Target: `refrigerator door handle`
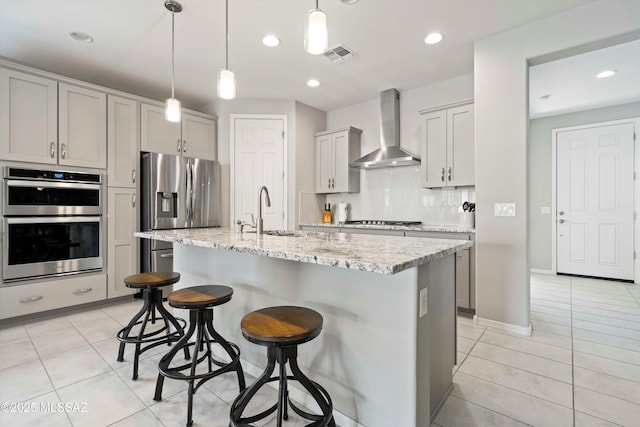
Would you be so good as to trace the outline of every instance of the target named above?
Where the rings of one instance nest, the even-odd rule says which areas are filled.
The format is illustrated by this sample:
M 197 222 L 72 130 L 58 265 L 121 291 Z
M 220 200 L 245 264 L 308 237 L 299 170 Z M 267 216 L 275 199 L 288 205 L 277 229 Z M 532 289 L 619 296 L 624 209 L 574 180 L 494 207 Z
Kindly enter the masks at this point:
M 185 166 L 186 178 L 186 214 L 187 228 L 192 226 L 193 203 L 192 198 L 192 166 L 190 161 L 187 161 Z

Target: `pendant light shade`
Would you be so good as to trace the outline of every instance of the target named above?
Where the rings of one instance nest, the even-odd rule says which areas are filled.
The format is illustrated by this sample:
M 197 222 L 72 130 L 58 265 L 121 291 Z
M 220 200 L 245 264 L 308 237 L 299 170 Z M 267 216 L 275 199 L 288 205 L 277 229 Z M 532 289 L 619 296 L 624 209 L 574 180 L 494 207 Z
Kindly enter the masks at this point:
M 217 81 L 218 92 L 217 93 L 219 98 L 226 99 L 234 99 L 236 95 L 236 82 L 234 72 L 226 68 L 219 70 L 218 75 L 218 83 Z
M 170 122 L 181 122 L 181 102 L 173 97 L 166 99 L 165 105 L 165 119 Z
M 318 8 L 318 0 L 316 0 L 316 8 L 309 11 L 308 17 L 305 30 L 305 49 L 308 53 L 316 55 L 319 54 L 323 54 L 328 48 L 328 35 L 326 18 L 326 14 Z
M 175 13 L 178 13 L 182 11 L 182 6 L 177 2 L 173 0 L 166 0 L 164 4 L 166 9 L 172 12 L 172 23 L 171 46 L 172 63 L 171 78 L 171 98 L 166 99 L 165 108 L 165 119 L 170 122 L 181 122 L 181 104 L 179 100 L 175 99 L 174 88 L 174 21 Z
M 219 98 L 226 99 L 234 99 L 236 95 L 236 83 L 235 74 L 229 69 L 228 62 L 228 42 L 229 38 L 228 11 L 228 0 L 225 0 L 225 29 L 226 33 L 225 46 L 225 68 L 218 71 L 217 86 L 217 94 Z

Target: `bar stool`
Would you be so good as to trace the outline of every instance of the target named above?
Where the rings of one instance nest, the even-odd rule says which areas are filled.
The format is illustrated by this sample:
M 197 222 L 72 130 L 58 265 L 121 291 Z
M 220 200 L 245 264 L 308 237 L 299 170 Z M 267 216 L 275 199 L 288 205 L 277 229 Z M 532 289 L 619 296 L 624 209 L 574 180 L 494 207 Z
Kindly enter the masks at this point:
M 162 303 L 162 287 L 170 285 L 180 280 L 180 274 L 176 272 L 150 272 L 129 276 L 124 279 L 125 285 L 130 288 L 141 290 L 144 303 L 140 311 L 136 313 L 128 324 L 117 333 L 117 338 L 120 342 L 117 361 L 123 361 L 125 344 L 135 344 L 133 375 L 131 379 L 136 380 L 138 375 L 139 356 L 144 352 L 154 347 L 164 344 L 170 344 L 177 341 L 183 336 L 186 323 L 183 319 L 176 318 L 166 310 Z M 155 324 L 158 319 L 164 321 L 164 327 L 145 333 L 148 324 L 151 318 L 151 324 Z M 185 358 L 189 358 L 188 349 L 185 349 Z M 137 332 L 132 331 L 135 326 L 140 326 Z M 170 330 L 173 325 L 174 331 Z
M 162 357 L 159 363 L 159 369 L 154 400 L 158 401 L 162 400 L 162 390 L 165 377 L 188 381 L 188 402 L 187 427 L 191 426 L 193 422 L 192 417 L 193 395 L 203 383 L 226 372 L 235 371 L 237 375 L 240 393 L 246 388 L 243 369 L 240 360 L 240 351 L 236 344 L 228 342 L 213 328 L 213 307 L 223 304 L 231 300 L 233 292 L 231 287 L 219 285 L 207 285 L 186 288 L 170 293 L 167 298 L 172 307 L 190 310 L 190 322 L 188 331 L 169 352 Z M 175 355 L 182 349 L 186 351 L 190 346 L 194 346 L 193 355 L 190 362 L 176 366 L 170 366 Z M 212 344 L 218 343 L 230 358 L 230 362 L 225 362 L 215 359 L 212 352 Z M 198 364 L 206 360 L 208 370 L 197 372 Z M 189 341 L 195 333 L 195 343 Z
M 313 339 L 320 334 L 323 324 L 323 318 L 318 312 L 304 307 L 286 306 L 279 306 L 261 309 L 247 314 L 241 321 L 242 334 L 248 341 L 267 347 L 267 367 L 255 383 L 246 389 L 236 398 L 231 406 L 230 427 L 245 427 L 250 423 L 263 419 L 277 410 L 277 427 L 281 427 L 283 420 L 288 420 L 288 406 L 301 417 L 314 421 L 306 426 L 323 427 L 327 426 L 336 427 L 332 413 L 333 407 L 330 396 L 322 386 L 306 377 L 300 370 L 297 363 L 297 346 Z M 265 383 L 279 381 L 278 401 L 274 406 L 256 415 L 243 418 L 243 413 L 250 400 Z M 309 392 L 321 409 L 322 415 L 308 413 L 295 406 L 289 398 L 287 380 L 296 380 Z M 279 365 L 279 375 L 271 377 L 277 361 Z M 286 375 L 286 363 L 288 362 L 292 375 Z

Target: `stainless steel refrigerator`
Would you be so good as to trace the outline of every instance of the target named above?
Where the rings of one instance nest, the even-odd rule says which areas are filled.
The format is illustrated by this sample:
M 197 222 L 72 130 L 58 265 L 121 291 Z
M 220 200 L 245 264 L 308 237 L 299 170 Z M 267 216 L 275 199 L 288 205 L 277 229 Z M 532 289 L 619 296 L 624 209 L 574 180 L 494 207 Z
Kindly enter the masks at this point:
M 157 153 L 143 153 L 141 168 L 142 175 L 141 180 L 141 226 L 143 231 L 169 229 L 205 227 L 219 227 L 221 215 L 220 167 L 219 162 Z M 141 238 L 141 266 L 143 272 L 154 271 L 173 271 L 173 248 L 171 243 Z

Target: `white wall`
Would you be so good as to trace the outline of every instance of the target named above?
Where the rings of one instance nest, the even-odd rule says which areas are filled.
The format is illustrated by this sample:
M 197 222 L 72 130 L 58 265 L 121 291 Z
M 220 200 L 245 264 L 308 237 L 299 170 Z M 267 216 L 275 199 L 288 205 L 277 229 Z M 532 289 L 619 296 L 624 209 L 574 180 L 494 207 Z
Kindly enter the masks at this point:
M 529 231 L 530 268 L 535 269 L 548 270 L 552 269 L 552 215 L 541 214 L 540 208 L 552 206 L 552 189 L 551 185 L 552 165 L 552 129 L 629 118 L 640 117 L 640 102 L 627 104 L 531 120 L 529 124 Z
M 476 215 L 476 284 L 477 288 L 476 313 L 481 322 L 485 319 L 525 328 L 530 325 L 529 304 L 528 198 L 527 168 L 528 106 L 528 60 L 534 58 L 640 29 L 640 1 L 596 1 L 568 11 L 479 41 L 475 46 L 476 178 L 476 197 L 478 207 Z M 498 202 L 516 202 L 516 217 L 493 217 L 493 205 Z
M 350 194 L 328 195 L 326 200 L 333 205 L 338 202 L 350 202 L 351 210 L 350 217 L 354 219 L 376 219 L 419 220 L 426 224 L 449 225 L 458 225 L 458 209 L 464 201 L 475 201 L 475 193 L 472 187 L 454 190 L 430 190 L 421 188 L 419 166 L 361 171 L 361 186 L 360 193 Z M 400 130 L 401 148 L 420 156 L 423 139 L 423 120 L 418 111 L 473 98 L 473 75 L 469 74 L 433 84 L 400 92 Z M 361 154 L 365 155 L 380 146 L 380 112 L 379 95 L 368 101 L 328 112 L 327 117 L 327 130 L 350 126 L 362 129 L 361 142 Z

